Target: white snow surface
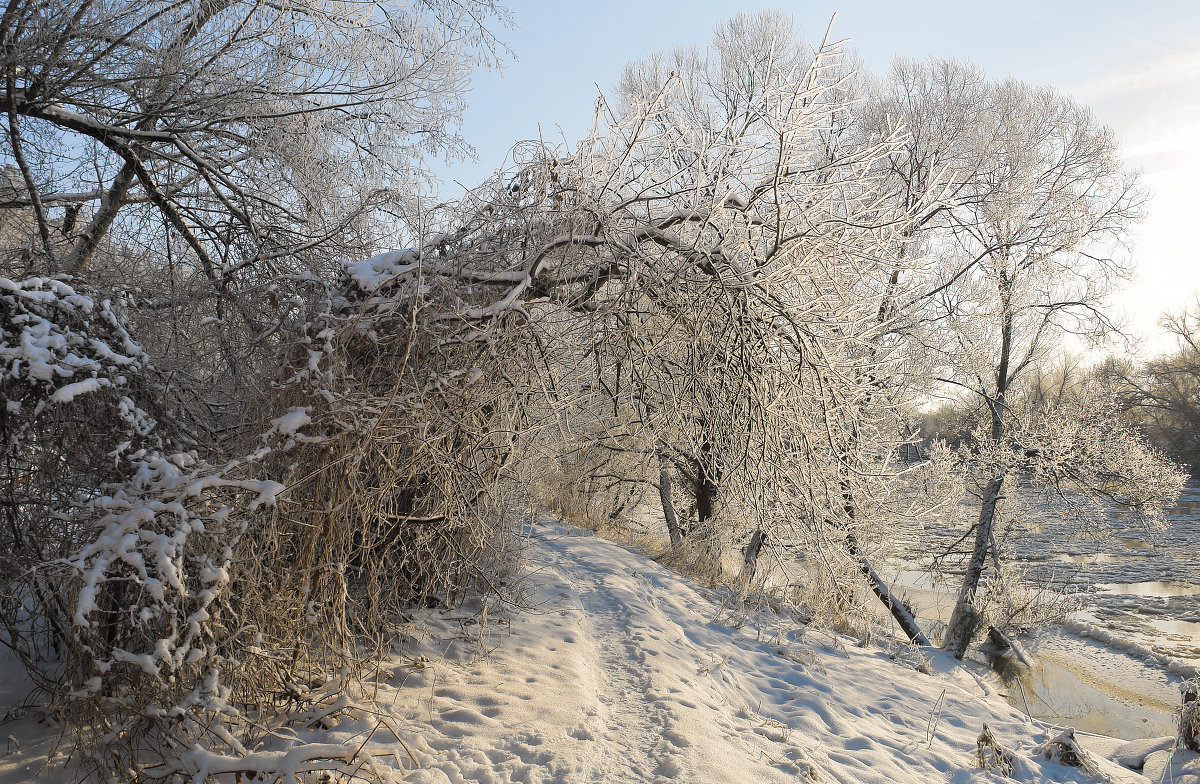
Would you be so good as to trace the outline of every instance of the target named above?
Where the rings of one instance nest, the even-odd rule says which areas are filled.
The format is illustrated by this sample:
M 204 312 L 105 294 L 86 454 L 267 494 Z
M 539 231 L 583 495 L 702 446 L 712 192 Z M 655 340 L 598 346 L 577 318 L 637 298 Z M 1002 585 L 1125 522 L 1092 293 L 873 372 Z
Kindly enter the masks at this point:
M 513 615 L 511 633 L 497 638 L 484 656 L 462 641 L 440 651 L 437 634 L 409 656 L 428 656 L 434 665 L 411 669 L 395 708 L 414 737 L 423 766 L 406 780 L 423 784 L 454 782 L 793 782 L 811 777 L 825 782 L 960 782 L 1001 780 L 974 767 L 975 743 L 985 721 L 1000 742 L 1021 756 L 1058 732 L 1030 722 L 965 669 L 939 653 L 930 654 L 934 674 L 927 675 L 893 661 L 884 650 L 829 633 L 805 630 L 767 612 L 747 616 L 730 607 L 727 594 L 702 588 L 646 558 L 567 525 L 546 522 L 535 527 L 524 586 L 533 610 Z M 1019 770 L 1035 781 L 1096 781 L 1079 770 L 1028 756 Z M 1111 781 L 1144 781 L 1138 774 L 1103 758 L 1098 761 Z
M 737 609 L 727 593 L 700 587 L 641 555 L 557 521 L 532 525 L 526 568 L 509 587 L 522 607 L 421 611 L 404 629 L 406 640 L 381 669 L 379 682 L 368 684 L 379 712 L 346 717 L 330 729 L 299 732 L 292 745 L 260 750 L 261 759 L 307 758 L 300 743 L 335 756 L 338 749 L 371 747 L 374 758 L 414 784 L 569 784 L 573 782 L 819 782 L 911 784 L 930 782 L 1071 781 L 1146 782 L 1147 778 L 1112 761 L 1118 757 L 1187 784 L 1200 784 L 1196 755 L 1171 750 L 1170 741 L 1127 748 L 1119 741 L 1075 733 L 1099 770 L 1091 775 L 1036 755 L 1034 747 L 1058 735 L 1059 729 L 1033 723 L 993 693 L 976 674 L 936 652 L 928 653 L 932 675 L 893 661 L 886 650 L 823 631 L 805 629 L 781 615 Z M 1013 779 L 974 767 L 975 741 L 986 721 L 999 743 L 1016 755 Z M 20 780 L 34 770 L 25 752 L 0 756 L 0 784 Z M 222 770 L 225 758 L 214 758 L 212 772 Z
M 304 407 L 293 407 L 285 414 L 271 421 L 272 430 L 285 437 L 293 436 L 303 427 L 311 423 L 311 418 Z
M 421 253 L 416 249 L 404 249 L 379 254 L 363 261 L 348 261 L 343 263 L 347 273 L 358 287 L 366 293 L 372 293 L 384 286 L 389 282 L 419 269 Z

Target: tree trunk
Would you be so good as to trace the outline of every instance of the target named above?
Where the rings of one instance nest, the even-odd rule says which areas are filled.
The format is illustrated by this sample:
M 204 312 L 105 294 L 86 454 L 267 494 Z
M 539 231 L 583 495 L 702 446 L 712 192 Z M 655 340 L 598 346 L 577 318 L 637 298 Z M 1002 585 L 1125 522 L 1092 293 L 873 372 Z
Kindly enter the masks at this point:
M 694 491 L 696 504 L 697 522 L 701 526 L 713 517 L 715 510 L 715 503 L 718 490 L 719 474 L 716 469 L 712 443 L 707 439 L 701 444 L 699 457 L 695 461 L 695 484 Z
M 931 648 L 931 643 L 921 630 L 909 608 L 892 593 L 885 582 L 872 567 L 866 557 L 859 548 L 855 535 L 851 532 L 843 539 L 848 553 L 858 561 L 861 572 L 874 593 L 887 608 L 901 629 L 913 643 Z
M 920 629 L 908 607 L 894 596 L 886 584 L 870 564 L 866 556 L 861 550 L 853 530 L 848 530 L 842 541 L 849 555 L 858 562 L 860 571 L 877 597 L 885 606 L 910 641 L 919 645 L 931 647 L 930 642 Z M 857 510 L 851 486 L 844 478 L 841 483 L 843 506 L 848 522 L 852 526 L 856 518 Z M 856 442 L 858 437 L 858 432 L 856 427 L 853 433 Z
M 65 271 L 72 274 L 78 274 L 81 269 L 87 265 L 115 218 L 134 179 L 134 168 L 126 162 L 119 171 L 110 187 L 103 193 L 99 208 L 78 240 L 64 266 Z
M 996 511 L 1006 473 L 1002 473 L 990 481 L 986 487 L 980 513 L 972 555 L 949 622 L 942 648 L 961 660 L 981 622 L 981 617 L 974 605 L 977 590 L 991 545 Z
M 713 517 L 714 510 L 715 486 L 704 474 L 701 467 L 701 475 L 696 484 L 695 490 L 697 522 L 701 525 Z
M 744 585 L 748 585 L 753 581 L 756 571 L 757 563 L 762 547 L 766 542 L 766 536 L 761 528 L 757 528 L 743 551 L 744 563 L 742 572 Z
M 660 452 L 658 456 L 660 472 L 658 487 L 660 500 L 670 539 L 672 551 L 678 552 L 682 546 L 682 535 L 672 497 L 672 487 L 668 461 Z

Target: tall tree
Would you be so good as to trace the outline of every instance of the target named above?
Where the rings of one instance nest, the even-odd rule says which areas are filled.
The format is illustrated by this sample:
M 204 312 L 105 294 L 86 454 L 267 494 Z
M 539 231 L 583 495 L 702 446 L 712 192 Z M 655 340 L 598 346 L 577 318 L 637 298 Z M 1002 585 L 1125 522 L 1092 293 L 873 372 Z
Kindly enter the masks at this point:
M 628 481 L 655 481 L 674 546 L 691 536 L 744 539 L 749 555 L 793 546 L 822 551 L 825 564 L 838 564 L 838 579 L 867 580 L 920 638 L 916 623 L 865 562 L 865 549 L 886 480 L 894 389 L 888 388 L 896 357 L 884 304 L 899 234 L 912 221 L 906 206 L 891 198 L 882 162 L 904 144 L 900 133 L 882 133 L 864 142 L 854 130 L 852 79 L 842 58 L 828 45 L 809 52 L 781 14 L 739 15 L 719 28 L 710 48 L 677 50 L 630 66 L 621 82 L 616 134 L 601 140 L 620 168 L 594 179 L 610 184 L 620 207 L 613 220 L 644 222 L 647 241 L 618 257 L 636 288 L 611 282 L 603 339 L 596 339 L 593 355 L 615 422 L 594 435 L 606 450 L 639 450 L 661 464 L 656 478 L 634 473 Z M 681 484 L 691 509 L 680 516 L 675 500 Z
M 975 602 L 989 558 L 999 561 L 996 533 L 1005 488 L 1014 475 L 1040 476 L 1033 464 L 1053 452 L 1040 443 L 1049 436 L 1039 424 L 1018 421 L 1009 403 L 1014 383 L 1052 351 L 1064 332 L 1097 339 L 1114 327 L 1103 310 L 1104 299 L 1129 273 L 1129 263 L 1120 255 L 1128 230 L 1140 215 L 1145 197 L 1134 174 L 1123 167 L 1114 133 L 1096 121 L 1089 110 L 1052 89 L 1035 87 L 1010 79 L 973 88 L 987 111 L 975 111 L 961 130 L 971 145 L 982 145 L 986 157 L 968 156 L 962 169 L 949 162 L 947 176 L 963 196 L 950 203 L 922 235 L 925 251 L 939 263 L 915 304 L 923 310 L 928 328 L 920 340 L 939 382 L 965 391 L 981 403 L 985 416 L 967 464 L 977 467 L 980 503 L 971 552 L 943 645 L 961 658 L 982 620 Z M 942 66 L 932 72 L 944 88 L 938 95 L 955 95 L 967 65 Z M 1121 454 L 1111 455 L 1114 482 L 1132 476 Z M 1152 500 L 1128 485 L 1121 496 L 1135 507 Z M 935 116 L 913 116 L 913 136 L 923 133 L 923 123 L 941 124 Z M 914 71 L 897 71 L 901 92 Z M 1171 482 L 1152 483 L 1154 492 L 1167 490 Z

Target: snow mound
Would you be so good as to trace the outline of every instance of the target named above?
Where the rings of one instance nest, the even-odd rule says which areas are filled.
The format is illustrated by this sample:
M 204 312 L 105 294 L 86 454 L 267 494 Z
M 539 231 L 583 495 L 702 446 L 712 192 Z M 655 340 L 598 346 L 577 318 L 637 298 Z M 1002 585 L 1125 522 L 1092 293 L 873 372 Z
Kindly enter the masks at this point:
M 1175 738 L 1170 737 L 1134 740 L 1122 745 L 1114 751 L 1113 757 L 1119 764 L 1132 769 L 1141 769 L 1150 755 L 1158 752 L 1172 750 L 1175 744 Z

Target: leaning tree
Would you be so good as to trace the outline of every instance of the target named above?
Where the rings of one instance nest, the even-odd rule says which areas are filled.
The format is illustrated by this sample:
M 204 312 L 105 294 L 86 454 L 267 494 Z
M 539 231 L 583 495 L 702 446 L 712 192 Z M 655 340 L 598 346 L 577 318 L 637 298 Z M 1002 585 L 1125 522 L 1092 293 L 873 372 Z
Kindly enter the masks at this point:
M 1113 131 L 1097 122 L 1089 110 L 1056 91 L 1015 81 L 981 82 L 979 71 L 966 63 L 940 62 L 927 67 L 897 66 L 881 104 L 900 109 L 914 139 L 940 140 L 940 148 L 909 147 L 893 171 L 905 185 L 936 160 L 956 192 L 926 224 L 913 224 L 925 253 L 937 262 L 908 306 L 921 313 L 923 328 L 913 329 L 905 340 L 933 369 L 934 383 L 964 393 L 983 419 L 961 456 L 962 466 L 978 485 L 979 512 L 970 532 L 973 543 L 943 646 L 960 658 L 983 621 L 983 577 L 989 562 L 1001 564 L 997 536 L 1005 489 L 1020 480 L 1053 489 L 1070 508 L 1072 493 L 1100 494 L 1153 516 L 1178 483 L 1171 466 L 1152 458 L 1126 428 L 1111 428 L 1105 439 L 1108 449 L 1096 450 L 1079 440 L 1068 446 L 1062 434 L 1091 432 L 1065 423 L 1073 416 L 1111 423 L 1110 404 L 1090 395 L 1069 410 L 1047 405 L 1021 416 L 1010 400 L 1017 382 L 1055 349 L 1064 333 L 1095 340 L 1115 329 L 1104 310 L 1104 300 L 1131 271 L 1122 253 L 1129 229 L 1138 218 L 1145 198 L 1134 174 L 1123 166 Z
M 568 201 L 591 217 L 579 236 L 562 239 L 579 250 L 578 260 L 557 273 L 567 305 L 589 315 L 575 353 L 593 366 L 579 387 L 587 392 L 588 440 L 598 458 L 592 476 L 605 483 L 626 482 L 655 485 L 674 548 L 692 540 L 744 543 L 749 572 L 759 552 L 807 549 L 825 579 L 840 582 L 864 578 L 919 636 L 911 617 L 871 569 L 857 543 L 870 541 L 899 437 L 892 419 L 903 390 L 897 383 L 894 319 L 885 303 L 908 292 L 893 277 L 911 209 L 892 198 L 882 162 L 901 148 L 900 130 L 864 139 L 854 131 L 850 78 L 835 45 L 806 50 L 781 14 L 736 17 L 719 28 L 710 50 L 683 50 L 630 66 L 614 107 L 601 103 L 597 132 L 555 177 L 572 185 Z M 653 470 L 622 470 L 613 455 L 636 455 Z

